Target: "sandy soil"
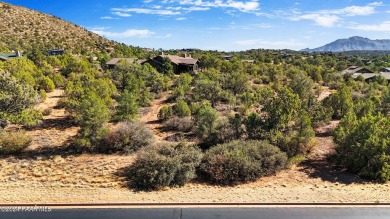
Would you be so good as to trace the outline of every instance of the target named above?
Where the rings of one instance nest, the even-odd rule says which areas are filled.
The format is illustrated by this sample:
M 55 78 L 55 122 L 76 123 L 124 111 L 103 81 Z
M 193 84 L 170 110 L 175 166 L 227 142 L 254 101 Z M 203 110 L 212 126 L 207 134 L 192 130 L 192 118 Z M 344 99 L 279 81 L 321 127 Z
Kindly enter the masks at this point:
M 62 90 L 55 90 L 44 103 L 37 107 L 42 110 L 48 108 L 52 109 L 51 115 L 44 117 L 42 127 L 27 131 L 33 136 L 34 140 L 32 144 L 24 154 L 14 157 L 0 158 L 0 203 L 63 203 L 140 202 L 161 203 L 184 202 L 239 202 L 243 203 L 258 202 L 389 202 L 390 183 L 381 184 L 365 181 L 331 165 L 326 159 L 327 155 L 333 152 L 334 146 L 329 134 L 337 125 L 337 120 L 316 130 L 318 146 L 312 153 L 308 160 L 283 171 L 273 176 L 265 177 L 254 182 L 234 187 L 224 187 L 208 185 L 196 182 L 190 183 L 180 188 L 173 188 L 155 192 L 139 192 L 127 188 L 127 182 L 123 175 L 124 168 L 132 164 L 135 156 L 127 155 L 117 155 L 69 154 L 66 150 L 67 142 L 76 134 L 78 129 L 69 122 L 63 109 L 55 109 L 62 94 Z M 165 134 L 159 135 L 161 126 L 157 122 L 157 113 L 165 100 L 164 96 L 160 99 L 156 100 L 149 112 L 141 118 L 157 135 L 159 140 L 163 140 Z
M 74 125 L 67 115 L 64 108 L 57 109 L 58 101 L 63 97 L 64 93 L 63 89 L 56 89 L 52 92 L 47 94 L 47 98 L 44 102 L 37 105 L 36 109 L 43 111 L 43 110 L 48 109 L 52 111 L 48 116 L 43 116 L 42 124 L 40 126 L 27 130 L 27 132 L 33 139 L 32 143 L 28 149 L 29 150 L 36 150 L 42 148 L 46 148 L 59 147 L 64 145 L 73 137 L 77 134 L 79 128 Z

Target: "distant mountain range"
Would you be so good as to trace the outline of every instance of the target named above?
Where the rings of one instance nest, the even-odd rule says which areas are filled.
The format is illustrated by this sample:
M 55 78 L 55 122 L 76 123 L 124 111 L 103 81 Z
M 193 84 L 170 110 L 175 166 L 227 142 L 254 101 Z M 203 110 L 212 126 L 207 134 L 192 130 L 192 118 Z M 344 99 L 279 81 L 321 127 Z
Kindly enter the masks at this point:
M 335 52 L 358 51 L 390 51 L 390 40 L 386 39 L 376 40 L 370 40 L 372 39 L 356 36 L 345 39 L 339 39 L 335 41 L 318 48 L 312 49 L 306 48 L 308 49 L 304 49 L 301 51 L 314 52 L 321 52 L 330 51 Z

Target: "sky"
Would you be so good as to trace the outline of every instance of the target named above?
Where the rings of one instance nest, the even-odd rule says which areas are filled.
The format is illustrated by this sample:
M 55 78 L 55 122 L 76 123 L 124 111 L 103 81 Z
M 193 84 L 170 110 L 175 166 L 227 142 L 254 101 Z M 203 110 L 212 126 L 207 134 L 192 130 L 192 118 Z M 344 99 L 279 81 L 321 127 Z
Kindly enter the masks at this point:
M 296 50 L 319 47 L 338 39 L 356 36 L 367 37 L 371 39 L 390 39 L 390 1 L 344 0 L 202 0 L 60 0 L 4 0 L 8 3 L 18 5 L 57 16 L 63 19 L 77 24 L 107 38 L 130 45 L 158 49 L 173 49 L 194 48 L 208 50 L 231 51 L 238 51 L 261 48 L 268 49 L 291 49 Z

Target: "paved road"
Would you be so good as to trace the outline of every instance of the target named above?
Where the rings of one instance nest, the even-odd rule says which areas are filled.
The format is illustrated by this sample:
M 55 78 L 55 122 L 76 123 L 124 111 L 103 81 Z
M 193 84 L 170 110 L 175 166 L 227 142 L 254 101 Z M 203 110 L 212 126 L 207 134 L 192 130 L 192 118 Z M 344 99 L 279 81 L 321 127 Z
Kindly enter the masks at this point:
M 71 219 L 75 218 L 80 219 L 154 219 L 196 219 L 200 218 L 211 219 L 218 219 L 222 218 L 235 219 L 242 219 L 246 218 L 253 219 L 279 219 L 281 218 L 296 219 L 314 218 L 319 219 L 327 218 L 338 219 L 386 219 L 390 219 L 390 208 L 378 208 L 374 207 L 368 208 L 316 208 L 290 208 L 279 207 L 275 208 L 177 208 L 123 209 L 54 209 L 50 212 L 0 212 L 0 219 L 47 219 L 51 218 L 60 219 Z

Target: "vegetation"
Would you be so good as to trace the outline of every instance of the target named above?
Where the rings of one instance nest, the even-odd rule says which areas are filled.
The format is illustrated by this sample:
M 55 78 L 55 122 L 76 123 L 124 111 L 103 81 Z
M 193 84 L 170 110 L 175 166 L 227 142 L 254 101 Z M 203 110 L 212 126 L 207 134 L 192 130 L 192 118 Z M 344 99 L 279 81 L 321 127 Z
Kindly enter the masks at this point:
M 155 51 L 146 52 L 141 49 L 110 41 L 79 27 L 54 17 L 0 2 L 0 18 L 5 21 L 0 24 L 0 52 L 9 52 L 16 49 L 23 51 L 23 57 L 0 62 L 0 154 L 18 153 L 28 145 L 30 140 L 22 132 L 2 131 L 10 124 L 33 127 L 43 118 L 41 114 L 50 115 L 50 110 L 39 112 L 33 107 L 45 100 L 47 94 L 57 88 L 63 88 L 66 96 L 59 107 L 65 107 L 70 119 L 81 127 L 73 145 L 84 151 L 107 153 L 141 153 L 129 176 L 136 187 L 142 189 L 159 189 L 165 186 L 180 186 L 195 177 L 195 170 L 199 165 L 203 152 L 193 146 L 163 144 L 154 147 L 153 133 L 138 121 L 142 114 L 148 111 L 154 100 L 164 101 L 157 115 L 163 127 L 160 132 L 169 131 L 182 137 L 178 140 L 194 142 L 206 151 L 199 168 L 203 178 L 213 183 L 228 185 L 254 180 L 262 176 L 272 174 L 285 167 L 287 160 L 303 159 L 317 144 L 314 129 L 333 120 L 342 120 L 333 135 L 336 145 L 336 163 L 361 176 L 385 182 L 389 180 L 388 138 L 390 105 L 390 89 L 386 78 L 379 76 L 366 81 L 363 77 L 353 78 L 347 74 L 341 75 L 340 71 L 351 65 L 363 66 L 375 71 L 383 67 L 389 67 L 390 56 L 382 54 L 357 54 L 307 53 L 282 50 L 252 50 L 230 53 L 234 58 L 229 61 L 223 60 L 224 53 L 215 51 L 187 50 L 170 50 L 166 53 L 180 55 L 185 52 L 200 60 L 198 72 L 187 72 L 175 76 L 171 62 L 167 57 L 161 67 L 156 69 L 150 65 L 121 61 L 113 68 L 108 69 L 105 62 L 115 57 L 147 58 L 157 55 Z M 65 55 L 48 56 L 46 50 L 59 47 L 66 49 Z M 55 29 L 58 33 L 46 32 Z M 10 18 L 8 14 L 19 14 Z M 241 60 L 255 60 L 249 63 Z M 37 31 L 30 29 L 32 25 Z
M 105 137 L 99 145 L 97 151 L 105 153 L 112 153 L 120 151 L 120 152 L 131 153 L 136 151 L 142 148 L 154 144 L 154 137 L 151 131 L 146 127 L 142 124 L 139 123 L 123 122 L 118 124 L 116 128 L 108 135 Z
M 22 131 L 17 131 L 15 132 L 4 132 L 0 133 L 0 155 L 5 155 L 16 154 L 20 152 L 29 146 L 32 140 L 32 138 Z
M 335 134 L 335 140 L 338 144 L 336 150 L 337 162 L 346 167 L 352 172 L 357 174 L 362 177 L 375 180 L 382 182 L 387 182 L 390 178 L 390 156 L 389 152 L 390 138 L 390 118 L 380 114 L 375 116 L 371 115 L 364 116 L 360 119 L 356 119 L 356 116 L 351 113 L 344 117 Z
M 147 148 L 139 154 L 134 164 L 130 168 L 127 175 L 131 182 L 133 187 L 143 190 L 157 190 L 166 187 L 182 186 L 187 182 L 196 177 L 196 169 L 202 158 L 202 154 L 199 148 L 193 146 L 181 144 L 176 145 L 162 144 L 161 145 L 153 146 Z
M 287 156 L 276 147 L 264 141 L 231 141 L 233 142 L 218 145 L 207 151 L 200 166 L 200 169 L 203 176 L 208 182 L 225 185 L 233 185 L 254 180 L 260 177 L 276 173 L 278 170 L 285 168 L 287 161 Z

